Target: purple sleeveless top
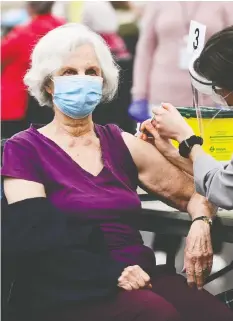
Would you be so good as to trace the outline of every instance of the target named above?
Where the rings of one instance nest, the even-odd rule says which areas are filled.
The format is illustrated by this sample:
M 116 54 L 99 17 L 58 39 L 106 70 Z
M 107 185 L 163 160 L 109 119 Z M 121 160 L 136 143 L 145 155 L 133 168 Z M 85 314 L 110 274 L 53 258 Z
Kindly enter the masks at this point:
M 109 125 L 103 126 L 95 125 L 95 130 L 100 142 L 104 167 L 98 175 L 94 176 L 82 168 L 62 149 L 54 142 L 42 134 L 32 125 L 28 130 L 19 133 L 6 142 L 3 157 L 2 175 L 43 183 L 48 198 L 54 206 L 67 214 L 68 220 L 77 220 L 84 222 L 99 224 L 104 233 L 107 245 L 111 256 L 116 260 L 128 263 L 132 265 L 137 264 L 148 271 L 153 269 L 155 265 L 155 259 L 153 251 L 144 245 L 140 232 L 133 227 L 141 208 L 140 200 L 136 192 L 138 181 L 138 172 L 130 153 L 121 135 L 121 130 L 115 125 Z

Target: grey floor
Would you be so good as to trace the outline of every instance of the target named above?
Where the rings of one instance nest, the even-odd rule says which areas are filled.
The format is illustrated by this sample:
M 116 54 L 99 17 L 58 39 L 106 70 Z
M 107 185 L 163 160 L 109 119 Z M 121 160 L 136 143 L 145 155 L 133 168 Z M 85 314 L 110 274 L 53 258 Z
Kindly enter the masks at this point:
M 214 295 L 220 293 L 229 289 L 233 289 L 233 270 L 224 276 L 217 279 L 205 286 L 205 289 Z M 215 272 L 226 266 L 228 264 L 233 260 L 233 244 L 225 243 L 222 251 L 220 255 L 214 255 L 214 262 L 212 271 Z M 177 273 L 180 273 L 183 267 L 183 257 L 185 242 L 184 238 L 179 251 L 176 258 L 176 267 Z M 152 242 L 154 233 L 149 232 L 141 232 L 143 238 L 146 245 L 151 247 Z M 161 252 L 155 252 L 157 264 L 164 264 L 166 259 L 165 253 Z

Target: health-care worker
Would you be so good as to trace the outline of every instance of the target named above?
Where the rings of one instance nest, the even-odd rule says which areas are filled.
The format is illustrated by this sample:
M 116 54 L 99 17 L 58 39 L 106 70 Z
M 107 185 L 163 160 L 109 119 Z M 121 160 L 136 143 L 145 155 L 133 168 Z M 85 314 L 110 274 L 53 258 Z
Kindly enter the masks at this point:
M 153 121 L 149 120 L 142 124 L 141 130 L 146 130 L 152 134 L 154 138 L 154 143 L 159 150 L 165 156 L 173 163 L 187 172 L 194 175 L 195 184 L 197 192 L 206 197 L 211 202 L 220 207 L 228 210 L 233 209 L 233 156 L 229 164 L 224 165 L 205 153 L 201 146 L 204 143 L 202 138 L 194 135 L 192 128 L 188 125 L 177 109 L 170 104 L 162 104 L 162 106 L 153 110 L 155 116 Z M 199 95 L 209 95 L 216 104 L 228 107 L 233 106 L 233 25 L 213 35 L 206 44 L 200 55 L 193 60 L 190 65 L 189 71 L 194 92 Z M 179 144 L 179 152 L 171 145 L 168 139 L 175 139 Z M 149 135 L 142 133 L 140 138 L 147 140 Z

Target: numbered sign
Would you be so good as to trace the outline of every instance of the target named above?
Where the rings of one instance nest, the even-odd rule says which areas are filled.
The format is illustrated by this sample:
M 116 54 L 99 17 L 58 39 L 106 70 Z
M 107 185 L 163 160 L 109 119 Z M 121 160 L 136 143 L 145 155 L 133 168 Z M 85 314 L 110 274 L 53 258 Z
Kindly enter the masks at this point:
M 187 47 L 187 51 L 191 54 L 196 54 L 201 52 L 204 46 L 205 42 L 206 26 L 193 20 L 191 20 L 189 32 L 188 43 Z

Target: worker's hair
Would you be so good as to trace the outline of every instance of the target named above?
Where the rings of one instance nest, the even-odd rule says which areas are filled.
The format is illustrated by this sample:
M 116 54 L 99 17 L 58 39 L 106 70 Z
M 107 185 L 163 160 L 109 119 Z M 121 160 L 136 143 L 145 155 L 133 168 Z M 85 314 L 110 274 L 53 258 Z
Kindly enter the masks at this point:
M 27 5 L 32 9 L 35 14 L 40 15 L 47 14 L 51 13 L 53 5 L 54 5 L 55 1 L 27 1 Z
M 211 37 L 207 42 L 205 46 L 198 59 L 194 63 L 194 70 L 199 74 L 209 80 L 213 82 L 214 85 L 230 91 L 233 91 L 233 26 L 231 26 L 218 32 Z
M 114 97 L 117 91 L 118 87 L 119 69 L 115 62 L 107 45 L 101 36 L 93 32 L 88 28 L 80 24 L 70 23 L 57 28 L 51 31 L 39 40 L 32 53 L 31 58 L 31 66 L 24 78 L 24 82 L 28 88 L 30 94 L 36 98 L 40 105 L 45 105 L 52 106 L 52 98 L 45 88 L 48 83 L 49 79 L 51 79 L 55 72 L 64 66 L 64 61 L 72 52 L 76 51 L 79 46 L 86 44 L 91 44 L 93 47 L 102 71 L 103 81 L 103 101 L 109 101 Z

